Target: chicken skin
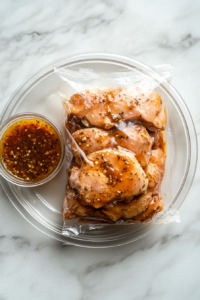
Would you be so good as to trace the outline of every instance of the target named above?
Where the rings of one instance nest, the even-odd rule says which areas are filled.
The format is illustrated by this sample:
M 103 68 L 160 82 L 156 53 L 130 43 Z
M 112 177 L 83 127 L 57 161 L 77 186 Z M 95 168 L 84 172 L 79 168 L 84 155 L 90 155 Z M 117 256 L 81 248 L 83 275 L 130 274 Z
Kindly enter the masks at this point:
M 149 204 L 147 209 L 142 213 L 134 218 L 135 222 L 136 221 L 142 222 L 151 220 L 155 214 L 163 210 L 164 208 L 164 204 L 162 200 L 160 199 L 159 195 L 154 195 L 151 200 Z
M 96 208 L 99 208 L 114 200 L 129 200 L 135 196 L 146 191 L 148 186 L 148 180 L 146 175 L 140 164 L 138 162 L 133 153 L 120 149 L 121 150 L 106 149 L 91 153 L 87 156 L 88 160 L 94 164 L 92 165 L 88 163 L 83 163 L 81 167 L 73 167 L 70 178 L 70 185 L 78 191 L 81 204 L 90 205 Z
M 159 193 L 160 188 L 165 169 L 165 160 L 166 158 L 164 153 L 161 149 L 157 149 L 152 151 L 152 156 L 150 160 L 149 164 L 145 170 L 147 176 L 149 180 L 148 186 L 149 188 L 147 192 L 139 196 L 128 202 L 122 201 L 124 202 L 119 202 L 111 203 L 102 208 L 102 212 L 112 220 L 116 222 L 119 219 L 135 219 L 136 216 L 138 216 L 136 220 L 144 219 L 148 216 L 154 215 L 159 205 L 160 210 L 164 209 L 163 208 L 163 204 L 160 198 Z M 154 204 L 155 202 L 160 204 L 158 205 Z M 141 214 L 144 212 L 143 216 Z
M 126 124 L 121 124 L 117 129 L 113 129 L 108 131 L 101 129 L 94 128 L 90 128 L 79 130 L 73 133 L 72 136 L 78 145 L 81 149 L 87 155 L 93 152 L 104 149 L 109 148 L 115 148 L 118 146 L 132 151 L 135 155 L 138 161 L 141 165 L 143 167 L 147 166 L 151 155 L 151 150 L 154 138 L 149 135 L 147 131 L 143 126 L 130 123 Z M 76 145 L 74 145 L 74 148 L 77 149 Z
M 119 202 L 119 201 L 111 203 L 102 208 L 102 212 L 113 221 L 115 222 L 120 219 L 123 219 L 128 220 L 133 218 L 138 215 L 139 215 L 143 212 L 148 209 L 149 204 L 152 198 L 152 193 L 146 193 L 139 196 L 128 202 L 123 201 Z
M 108 208 L 116 205 L 113 203 L 106 207 L 101 209 L 96 209 L 91 206 L 81 204 L 77 196 L 77 192 L 75 190 L 68 187 L 65 198 L 63 203 L 62 218 L 65 220 L 70 220 L 79 218 L 83 218 L 92 219 L 95 221 L 95 219 L 102 222 L 110 223 L 115 222 L 120 218 L 131 219 L 130 214 L 135 221 L 142 222 L 150 220 L 153 216 L 164 208 L 164 204 L 158 195 L 154 195 L 153 198 L 150 193 L 143 194 L 137 197 L 133 201 L 129 203 L 128 209 L 124 202 L 118 202 L 119 205 L 114 209 L 110 209 Z M 129 210 L 131 211 L 129 214 Z
M 150 188 L 154 188 L 154 191 L 159 191 L 163 177 L 164 177 L 165 170 L 165 166 L 166 156 L 164 152 L 160 149 L 157 149 L 152 151 L 152 155 L 149 162 L 148 166 L 144 169 L 145 172 L 148 177 L 149 182 L 148 183 L 148 187 Z
M 115 222 L 120 219 L 129 220 L 131 219 L 138 222 L 142 222 L 150 220 L 158 212 L 163 210 L 164 206 L 163 202 L 159 196 L 159 192 L 161 184 L 165 169 L 165 161 L 166 157 L 161 149 L 157 149 L 152 151 L 152 156 L 148 166 L 145 169 L 146 175 L 149 176 L 148 188 L 147 192 L 135 197 L 130 201 L 113 201 L 100 209 L 96 209 L 91 206 L 81 204 L 76 190 L 69 188 L 67 190 L 66 196 L 63 205 L 63 211 L 62 213 L 63 219 L 68 220 L 74 219 L 78 217 L 91 218 Z
M 148 129 L 153 131 L 159 129 L 165 130 L 166 124 L 166 116 L 164 111 L 162 108 L 162 100 L 159 94 L 155 92 L 151 92 L 146 95 L 135 89 L 135 93 L 131 92 L 127 89 L 113 89 L 115 90 L 100 91 L 86 91 L 78 94 L 74 94 L 66 104 L 67 111 L 80 119 L 86 127 L 93 126 L 102 128 L 107 130 L 116 126 L 122 121 L 134 121 L 145 126 Z
M 162 149 L 165 153 L 166 151 L 165 152 L 166 143 L 165 138 L 164 131 L 160 130 L 156 130 L 158 131 L 150 132 L 149 133 L 152 138 L 154 138 L 153 146 L 152 148 L 153 150 L 161 148 L 159 149 Z
M 104 220 L 108 219 L 101 211 L 96 209 L 91 206 L 82 205 L 79 200 L 78 198 L 77 191 L 69 187 L 67 187 L 66 196 L 65 196 L 63 204 L 62 217 L 65 220 L 70 220 L 75 219 L 79 217 L 90 218 L 101 220 L 99 219 Z

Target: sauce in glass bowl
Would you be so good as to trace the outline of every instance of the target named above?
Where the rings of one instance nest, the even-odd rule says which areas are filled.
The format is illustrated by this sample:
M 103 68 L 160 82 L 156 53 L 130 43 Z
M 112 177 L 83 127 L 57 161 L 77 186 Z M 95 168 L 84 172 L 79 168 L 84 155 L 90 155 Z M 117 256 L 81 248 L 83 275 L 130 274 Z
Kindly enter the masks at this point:
M 3 161 L 5 168 L 9 171 L 16 176 L 28 181 L 32 179 L 32 181 L 45 178 L 47 176 L 55 169 L 58 164 L 60 159 L 61 149 L 59 137 L 50 125 L 42 121 L 32 119 L 19 121 L 9 127 L 5 133 L 0 143 L 0 151 Z
M 1 135 L 0 144 L 0 151 L 1 165 L 4 169 L 4 173 L 6 172 L 8 176 L 14 177 L 17 185 L 17 181 L 23 182 L 27 185 L 32 184 L 37 185 L 37 183 L 41 184 L 40 182 L 44 183 L 49 176 L 55 171 L 63 160 L 64 145 L 62 135 L 58 129 L 51 121 L 47 121 L 45 117 L 42 118 L 37 116 L 28 118 L 28 117 L 12 120 L 11 124 L 7 124 L 6 128 Z

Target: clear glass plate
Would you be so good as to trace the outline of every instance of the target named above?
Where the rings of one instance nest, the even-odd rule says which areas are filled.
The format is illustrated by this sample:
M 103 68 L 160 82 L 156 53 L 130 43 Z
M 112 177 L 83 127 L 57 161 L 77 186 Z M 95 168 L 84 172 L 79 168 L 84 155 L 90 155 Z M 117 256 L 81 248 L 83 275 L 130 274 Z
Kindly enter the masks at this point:
M 61 212 L 63 199 L 65 194 L 66 178 L 66 168 L 64 164 L 59 174 L 51 181 L 41 186 L 29 188 L 16 186 L 8 182 L 2 177 L 0 179 L 2 187 L 10 200 L 18 211 L 34 226 L 46 234 L 60 241 L 70 244 L 85 247 L 109 247 L 123 245 L 139 239 L 154 230 L 161 225 L 153 225 L 149 226 L 141 225 L 127 225 L 110 226 L 96 230 L 88 231 L 73 237 L 66 237 L 62 235 L 62 225 Z M 62 120 L 62 108 L 57 89 L 53 66 L 61 67 L 69 67 L 74 69 L 85 68 L 89 68 L 99 71 L 124 71 L 134 69 L 144 73 L 151 68 L 135 60 L 122 56 L 110 54 L 95 53 L 93 54 L 84 54 L 68 57 L 55 61 L 39 70 L 20 86 L 16 92 L 11 97 L 0 117 L 0 124 L 8 118 L 18 113 L 27 112 L 32 112 L 39 113 L 48 117 L 63 131 Z M 165 200 L 169 207 L 173 206 L 174 209 L 178 209 L 184 200 L 191 186 L 195 173 L 197 161 L 197 141 L 195 129 L 192 118 L 183 100 L 176 90 L 165 81 L 159 87 L 159 92 L 167 104 L 168 115 L 171 133 L 171 137 L 167 146 L 167 160 L 174 158 L 171 175 L 172 193 L 168 193 L 169 178 L 163 181 L 162 190 L 162 195 L 166 194 Z

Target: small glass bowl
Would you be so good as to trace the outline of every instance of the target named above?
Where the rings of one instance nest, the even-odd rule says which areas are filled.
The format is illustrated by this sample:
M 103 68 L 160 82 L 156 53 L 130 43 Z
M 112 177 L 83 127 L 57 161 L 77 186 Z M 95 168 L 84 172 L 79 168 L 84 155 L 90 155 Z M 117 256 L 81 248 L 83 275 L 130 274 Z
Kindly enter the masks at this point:
M 8 128 L 17 122 L 27 119 L 32 119 L 42 121 L 46 123 L 52 127 L 56 133 L 59 139 L 61 148 L 61 153 L 59 162 L 55 169 L 46 177 L 37 181 L 28 182 L 14 175 L 10 172 L 6 170 L 5 166 L 4 166 L 1 157 L 0 160 L 0 173 L 5 179 L 14 184 L 17 185 L 25 187 L 32 187 L 41 185 L 48 182 L 56 176 L 60 170 L 63 164 L 65 156 L 65 152 L 64 139 L 62 134 L 58 127 L 51 121 L 49 119 L 42 115 L 35 113 L 22 113 L 15 115 L 6 120 L 0 127 L 0 141 Z

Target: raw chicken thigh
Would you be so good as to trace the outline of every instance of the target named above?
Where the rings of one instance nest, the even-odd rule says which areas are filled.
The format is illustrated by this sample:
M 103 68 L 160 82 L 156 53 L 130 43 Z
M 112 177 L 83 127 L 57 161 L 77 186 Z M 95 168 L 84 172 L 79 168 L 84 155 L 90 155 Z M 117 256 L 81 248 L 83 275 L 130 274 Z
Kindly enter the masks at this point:
M 114 202 L 103 207 L 102 212 L 113 221 L 117 222 L 116 221 L 122 218 L 123 219 L 128 220 L 133 218 L 138 215 L 139 215 L 147 209 L 150 202 L 152 198 L 152 193 L 146 193 L 136 197 L 130 201 Z
M 120 125 L 117 129 L 113 129 L 108 131 L 101 129 L 94 128 L 90 128 L 79 130 L 73 133 L 72 136 L 81 150 L 85 152 L 86 155 L 99 150 L 107 148 L 115 148 L 118 146 L 132 151 L 135 155 L 138 161 L 141 165 L 143 167 L 147 166 L 151 155 L 151 149 L 153 144 L 154 138 L 150 136 L 146 129 L 143 126 L 130 123 Z M 74 149 L 78 149 L 76 145 L 74 145 Z
M 69 220 L 77 218 L 77 217 L 94 218 L 99 220 L 99 219 L 103 220 L 108 219 L 101 211 L 96 209 L 91 206 L 88 206 L 81 204 L 77 194 L 76 190 L 72 189 L 73 188 L 68 187 L 66 193 L 66 194 L 63 205 L 62 216 L 64 220 Z
M 164 208 L 164 204 L 162 200 L 159 196 L 160 195 L 153 195 L 147 209 L 142 213 L 134 218 L 135 222 L 136 221 L 142 222 L 151 220 L 154 215 L 159 212 L 163 210 Z
M 153 91 L 143 93 L 140 89 L 131 90 L 119 88 L 119 89 L 91 91 L 87 90 L 73 95 L 70 99 L 64 103 L 68 118 L 66 122 L 66 127 L 70 133 L 70 152 L 73 156 L 69 170 L 70 175 L 63 205 L 62 216 L 64 220 L 70 220 L 77 219 L 78 221 L 112 224 L 123 222 L 133 223 L 151 220 L 154 215 L 165 208 L 160 192 L 162 182 L 165 172 L 165 164 L 166 160 L 164 134 L 167 120 L 162 105 L 162 100 L 159 94 Z
M 160 211 L 164 208 L 164 204 L 159 195 L 159 192 L 161 184 L 165 169 L 165 162 L 166 156 L 161 149 L 157 149 L 152 151 L 152 156 L 148 166 L 144 169 L 149 179 L 148 184 L 148 191 L 134 198 L 130 201 L 113 201 L 109 204 L 97 210 L 92 207 L 81 204 L 78 196 L 74 189 L 68 189 L 65 199 L 65 203 L 63 211 L 63 217 L 66 219 L 73 219 L 78 217 L 97 218 L 103 220 L 116 222 L 120 219 L 128 220 L 132 219 L 140 222 L 148 220 L 152 218 L 154 214 Z
M 157 129 L 161 129 L 164 130 L 166 126 L 166 115 L 162 108 L 162 100 L 159 94 L 155 92 L 151 92 L 147 94 L 143 94 L 142 92 L 136 90 L 135 93 L 131 92 L 126 89 L 114 89 L 116 90 L 100 91 L 85 91 L 85 92 L 73 95 L 67 105 L 66 109 L 73 115 L 81 119 L 85 126 L 96 126 L 107 130 L 112 128 L 123 121 L 136 121 L 141 124 L 142 124 L 148 129 L 153 131 Z
M 159 196 L 159 192 L 165 169 L 165 161 L 166 157 L 164 153 L 161 149 L 157 149 L 152 151 L 152 156 L 150 160 L 149 164 L 145 170 L 147 176 L 149 180 L 148 187 L 148 191 L 140 196 L 135 198 L 129 202 L 114 202 L 105 206 L 102 211 L 102 212 L 108 216 L 111 220 L 116 221 L 121 218 L 126 219 L 131 219 L 145 211 L 146 211 L 146 215 L 152 214 L 158 206 L 155 205 L 151 206 L 155 202 L 161 206 L 162 206 L 162 202 Z M 149 209 L 150 203 L 151 207 Z
M 79 168 L 75 166 L 72 170 L 70 178 L 70 183 L 72 187 L 78 190 L 80 200 L 82 204 L 90 205 L 96 208 L 99 208 L 114 200 L 119 200 L 130 199 L 137 195 L 147 191 L 148 179 L 144 171 L 133 153 L 122 150 L 114 150 L 108 149 L 91 153 L 87 158 L 94 164 L 85 163 Z
M 164 176 L 165 170 L 165 166 L 166 156 L 163 151 L 164 150 L 158 149 L 152 151 L 152 155 L 148 165 L 144 170 L 146 174 L 148 177 L 149 182 L 148 185 L 149 188 L 153 188 L 157 191 L 158 191 L 161 185 L 162 180 Z

